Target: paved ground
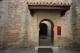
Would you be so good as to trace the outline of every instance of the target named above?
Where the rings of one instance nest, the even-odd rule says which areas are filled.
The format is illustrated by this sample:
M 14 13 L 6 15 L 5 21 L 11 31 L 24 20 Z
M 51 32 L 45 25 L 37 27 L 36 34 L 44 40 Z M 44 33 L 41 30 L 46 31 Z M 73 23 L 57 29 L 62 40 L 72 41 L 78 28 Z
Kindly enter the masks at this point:
M 0 49 L 0 53 L 36 53 L 35 50 L 36 49 L 30 48 L 22 48 L 16 49 L 8 48 L 6 49 Z
M 38 53 L 53 53 L 52 48 L 39 48 L 38 51 Z
M 35 48 L 24 48 L 14 49 L 8 48 L 6 49 L 0 49 L 0 53 L 38 53 L 38 51 L 35 51 Z M 55 48 L 53 48 L 53 53 L 80 53 L 80 51 L 69 50 L 65 49 Z M 43 50 L 43 52 L 44 52 L 44 51 Z

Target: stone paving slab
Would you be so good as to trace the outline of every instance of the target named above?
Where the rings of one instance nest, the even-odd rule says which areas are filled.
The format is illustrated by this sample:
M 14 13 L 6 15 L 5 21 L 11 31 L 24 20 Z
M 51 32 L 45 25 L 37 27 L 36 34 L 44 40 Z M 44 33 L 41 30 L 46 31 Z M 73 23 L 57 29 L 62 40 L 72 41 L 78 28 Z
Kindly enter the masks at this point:
M 36 53 L 34 48 L 20 48 L 16 49 L 15 47 L 15 49 L 11 48 L 6 48 L 8 49 L 0 49 L 0 53 Z
M 52 48 L 39 48 L 38 51 L 38 53 L 53 53 Z
M 14 48 L 16 49 L 11 48 L 8 48 L 4 49 L 0 49 L 0 53 L 37 53 L 39 52 L 34 49 L 36 48 Z M 80 53 L 80 51 L 72 50 L 65 49 L 59 48 L 55 48 L 51 50 L 53 50 L 53 53 Z

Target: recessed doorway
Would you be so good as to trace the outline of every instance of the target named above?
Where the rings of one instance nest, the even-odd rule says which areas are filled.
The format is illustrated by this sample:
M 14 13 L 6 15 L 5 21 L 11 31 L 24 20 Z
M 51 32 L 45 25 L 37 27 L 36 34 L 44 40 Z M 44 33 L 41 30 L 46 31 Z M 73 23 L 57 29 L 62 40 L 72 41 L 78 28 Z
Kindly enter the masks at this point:
M 39 45 L 42 46 L 48 46 L 53 45 L 54 37 L 54 32 L 53 28 L 54 30 L 54 25 L 52 21 L 48 19 L 45 19 L 41 20 L 41 21 L 39 25 Z

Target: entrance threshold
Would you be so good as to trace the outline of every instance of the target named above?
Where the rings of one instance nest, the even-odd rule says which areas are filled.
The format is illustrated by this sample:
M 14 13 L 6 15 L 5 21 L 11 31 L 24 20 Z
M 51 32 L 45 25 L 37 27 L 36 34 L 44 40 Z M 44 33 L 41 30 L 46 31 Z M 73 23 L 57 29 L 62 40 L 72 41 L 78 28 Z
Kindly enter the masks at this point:
M 53 53 L 53 52 L 52 48 L 38 48 L 38 53 Z
M 53 48 L 58 49 L 60 48 L 56 46 L 36 46 L 35 49 L 37 52 L 39 48 L 52 48 L 53 51 L 55 49 Z

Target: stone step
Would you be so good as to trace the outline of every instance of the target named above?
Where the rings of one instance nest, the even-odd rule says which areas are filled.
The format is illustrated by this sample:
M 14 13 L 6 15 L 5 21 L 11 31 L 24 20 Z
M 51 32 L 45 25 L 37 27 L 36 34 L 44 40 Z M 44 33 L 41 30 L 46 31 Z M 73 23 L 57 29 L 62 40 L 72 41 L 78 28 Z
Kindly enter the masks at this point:
M 52 48 L 52 50 L 57 49 L 59 49 L 59 47 L 55 46 L 37 46 L 36 45 L 35 50 L 38 51 L 38 48 Z
M 40 45 L 45 45 L 43 46 L 47 45 L 45 46 L 49 45 L 52 45 L 51 40 L 49 39 L 40 39 L 39 44 Z
M 52 48 L 38 48 L 38 53 L 53 53 L 53 52 Z

